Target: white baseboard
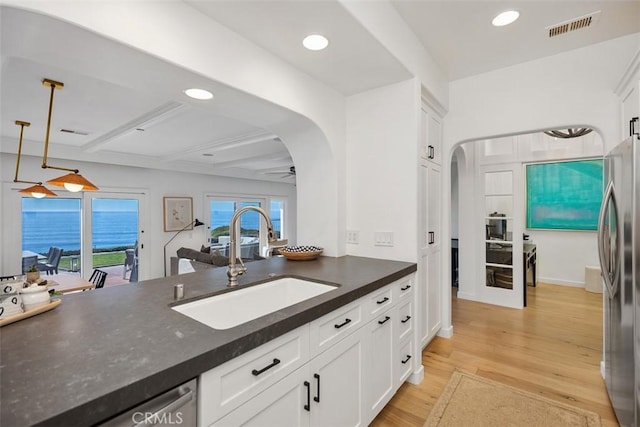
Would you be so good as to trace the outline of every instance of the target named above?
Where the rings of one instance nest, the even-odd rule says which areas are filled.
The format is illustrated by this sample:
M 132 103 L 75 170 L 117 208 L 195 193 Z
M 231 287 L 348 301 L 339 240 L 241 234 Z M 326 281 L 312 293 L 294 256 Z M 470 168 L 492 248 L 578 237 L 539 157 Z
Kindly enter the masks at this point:
M 605 377 L 605 363 L 606 362 L 602 361 L 600 363 L 600 369 L 601 375 L 603 379 L 607 379 Z
M 438 331 L 437 336 L 448 339 L 452 337 L 453 335 L 453 326 L 451 325 L 447 327 L 440 327 L 442 328 Z
M 539 277 L 538 276 L 537 281 L 549 284 L 565 286 L 578 287 L 584 288 L 586 283 L 577 281 L 572 281 L 560 279 L 544 277 Z
M 424 365 L 420 364 L 418 369 L 416 370 L 407 378 L 407 382 L 417 385 L 421 383 L 424 378 Z
M 478 300 L 475 294 L 468 293 L 464 292 L 458 291 L 457 296 L 457 298 L 462 299 L 474 301 L 478 301 Z

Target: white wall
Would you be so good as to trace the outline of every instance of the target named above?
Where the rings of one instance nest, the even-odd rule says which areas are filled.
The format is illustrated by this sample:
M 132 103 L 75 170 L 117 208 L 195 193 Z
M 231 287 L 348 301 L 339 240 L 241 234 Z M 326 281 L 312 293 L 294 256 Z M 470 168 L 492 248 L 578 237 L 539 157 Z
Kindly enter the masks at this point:
M 595 231 L 588 232 L 582 231 L 529 230 L 525 232 L 530 235 L 537 248 L 537 280 L 546 283 L 583 287 L 585 286 L 585 266 L 599 266 L 597 247 L 597 236 Z
M 215 194 L 249 195 L 253 196 L 270 195 L 286 197 L 289 209 L 288 223 L 296 225 L 296 189 L 293 185 L 273 182 L 257 181 L 181 172 L 176 172 L 83 162 L 74 162 L 74 166 L 79 168 L 84 176 L 100 188 L 118 191 L 141 190 L 146 193 L 146 216 L 142 218 L 141 225 L 145 231 L 142 241 L 145 245 L 141 278 L 161 277 L 163 273 L 163 245 L 176 233 L 163 231 L 163 196 L 193 197 L 193 216 L 203 221 L 207 218 L 205 196 Z M 4 236 L 0 248 L 0 273 L 19 272 L 21 256 L 20 194 L 12 188 L 26 188 L 21 184 L 12 184 L 16 155 L 0 154 L 0 179 L 3 185 L 0 233 Z M 175 256 L 175 251 L 182 246 L 199 249 L 201 245 L 206 243 L 209 223 L 205 226 L 181 233 L 167 247 L 167 259 L 171 256 Z M 43 171 L 40 167 L 40 158 L 28 156 L 21 156 L 20 177 L 24 179 L 28 175 L 29 179 L 46 181 L 52 177 L 51 171 Z M 287 228 L 288 237 L 293 244 L 297 240 L 295 228 Z M 54 189 L 61 197 L 65 192 Z M 58 165 L 69 161 L 57 160 Z
M 414 108 L 419 98 L 419 89 L 415 79 L 352 96 L 347 99 L 347 164 L 346 195 L 348 202 L 346 229 L 359 231 L 359 244 L 347 244 L 347 254 L 354 255 L 416 262 L 417 234 L 415 230 L 417 222 L 417 172 L 416 159 L 419 122 L 418 110 Z M 374 246 L 374 235 L 376 231 L 393 232 L 393 247 Z

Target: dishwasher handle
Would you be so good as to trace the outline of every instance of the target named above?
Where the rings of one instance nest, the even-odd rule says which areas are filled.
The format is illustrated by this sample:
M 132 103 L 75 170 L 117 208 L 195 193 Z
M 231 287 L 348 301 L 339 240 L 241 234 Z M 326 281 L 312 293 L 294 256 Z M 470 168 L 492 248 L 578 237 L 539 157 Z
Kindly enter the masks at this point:
M 145 414 L 145 418 L 140 422 L 133 427 L 146 427 L 150 426 L 157 425 L 157 421 L 164 420 L 163 414 L 171 413 L 182 407 L 187 403 L 191 401 L 194 397 L 194 392 L 190 388 L 186 387 L 184 389 L 185 393 L 180 396 L 155 412 L 147 414 Z

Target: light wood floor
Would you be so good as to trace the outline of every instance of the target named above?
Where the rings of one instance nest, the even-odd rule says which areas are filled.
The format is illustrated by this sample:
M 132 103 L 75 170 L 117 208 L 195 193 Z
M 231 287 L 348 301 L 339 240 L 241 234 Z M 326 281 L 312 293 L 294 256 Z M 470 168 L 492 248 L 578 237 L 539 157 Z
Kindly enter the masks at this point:
M 616 418 L 608 398 L 604 381 L 600 373 L 600 363 L 602 352 L 602 295 L 587 292 L 580 288 L 539 284 L 536 288 L 528 287 L 528 307 L 523 310 L 510 309 L 453 298 L 452 309 L 454 336 L 450 339 L 436 338 L 423 350 L 422 357 L 426 378 L 418 385 L 405 383 L 374 421 L 371 426 L 422 426 L 454 370 L 459 369 L 511 385 L 515 387 L 575 406 L 596 412 L 600 415 L 604 427 L 617 426 Z

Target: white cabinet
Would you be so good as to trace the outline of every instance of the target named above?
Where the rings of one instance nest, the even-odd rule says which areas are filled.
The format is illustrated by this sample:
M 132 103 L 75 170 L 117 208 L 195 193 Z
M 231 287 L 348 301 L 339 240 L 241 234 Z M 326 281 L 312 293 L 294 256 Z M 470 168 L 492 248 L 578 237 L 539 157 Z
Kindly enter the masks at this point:
M 311 361 L 309 365 L 310 371 L 309 381 L 311 385 L 310 393 L 310 410 L 311 426 L 340 426 L 349 427 L 365 425 L 363 421 L 364 382 L 364 364 L 368 353 L 365 349 L 365 344 L 361 333 L 355 333 L 337 344 Z
M 368 352 L 366 360 L 367 366 L 367 374 L 365 378 L 366 399 L 367 413 L 375 415 L 380 411 L 393 395 L 395 391 L 394 373 L 393 370 L 393 360 L 395 351 L 394 342 L 394 333 L 393 328 L 397 315 L 390 309 L 380 314 L 365 327 L 365 334 L 368 341 Z
M 420 356 L 413 346 L 416 341 L 414 322 L 414 276 L 408 276 L 363 297 L 221 365 L 201 375 L 199 383 L 198 422 L 200 426 L 363 426 L 368 424 L 386 404 L 411 372 L 419 366 L 414 363 Z
M 253 426 L 257 427 L 276 426 L 299 426 L 304 427 L 309 426 L 310 421 L 308 412 L 305 408 L 309 383 L 305 382 L 307 377 L 307 369 L 303 367 L 278 382 L 222 418 L 210 425 L 217 427 L 236 426 Z
M 364 346 L 361 334 L 356 333 L 344 339 L 305 365 L 212 424 L 216 427 L 237 426 L 275 427 L 298 426 L 342 426 L 346 427 L 363 426 L 363 378 Z
M 419 294 L 418 299 L 417 315 L 419 324 L 418 331 L 421 347 L 426 346 L 442 326 L 441 315 L 441 297 L 443 284 L 441 274 L 442 223 L 441 218 L 442 186 L 441 172 L 442 152 L 442 121 L 438 115 L 427 106 L 423 104 L 422 113 L 422 141 L 421 146 L 425 147 L 427 155 L 421 155 L 420 162 L 420 200 L 419 209 L 420 227 L 418 277 Z
M 440 165 L 442 161 L 442 119 L 432 110 L 424 104 L 421 110 L 421 147 L 420 151 L 421 157 L 434 163 Z

